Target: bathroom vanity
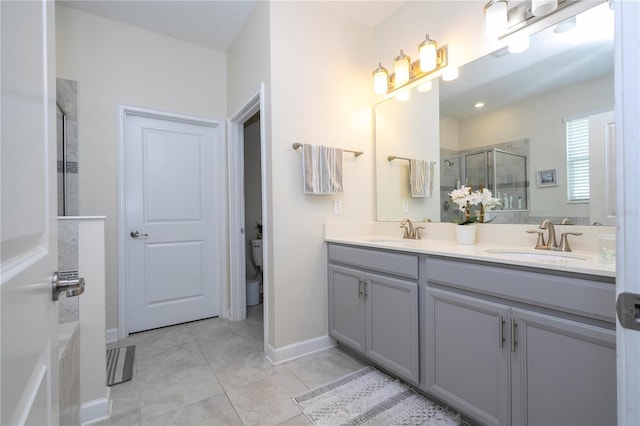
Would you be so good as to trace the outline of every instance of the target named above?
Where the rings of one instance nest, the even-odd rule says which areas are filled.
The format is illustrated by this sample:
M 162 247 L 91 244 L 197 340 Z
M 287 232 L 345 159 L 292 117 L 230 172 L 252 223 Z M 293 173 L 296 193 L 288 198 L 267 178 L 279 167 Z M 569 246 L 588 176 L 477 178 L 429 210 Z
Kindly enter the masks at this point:
M 360 353 L 376 364 L 479 423 L 489 425 L 612 425 L 616 424 L 615 272 L 611 267 L 577 257 L 512 256 L 513 250 L 499 250 L 487 243 L 463 248 L 450 241 L 421 241 L 346 238 L 328 240 L 329 333 L 340 343 Z

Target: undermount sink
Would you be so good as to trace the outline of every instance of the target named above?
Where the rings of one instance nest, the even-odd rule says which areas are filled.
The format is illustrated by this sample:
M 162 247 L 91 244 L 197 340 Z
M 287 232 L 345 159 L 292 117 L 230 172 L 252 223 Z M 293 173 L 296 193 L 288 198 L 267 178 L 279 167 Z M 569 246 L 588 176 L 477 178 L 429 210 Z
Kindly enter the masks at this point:
M 393 242 L 397 243 L 402 242 L 408 242 L 411 240 L 401 239 L 403 238 L 385 237 L 370 237 L 364 239 L 365 242 L 386 243 Z
M 486 252 L 493 254 L 499 254 L 515 258 L 519 258 L 525 260 L 584 260 L 590 260 L 589 256 L 582 255 L 569 252 L 564 252 L 540 250 L 530 250 L 496 249 L 487 249 Z

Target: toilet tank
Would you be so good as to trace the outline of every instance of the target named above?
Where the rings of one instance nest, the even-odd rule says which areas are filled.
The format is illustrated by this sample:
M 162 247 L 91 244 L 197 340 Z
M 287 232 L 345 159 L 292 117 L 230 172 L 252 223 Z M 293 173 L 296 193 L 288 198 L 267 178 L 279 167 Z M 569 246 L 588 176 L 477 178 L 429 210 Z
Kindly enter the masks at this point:
M 254 239 L 256 240 L 251 240 L 252 252 L 253 257 L 251 258 L 254 260 L 256 268 L 257 266 L 262 267 L 263 265 L 263 259 L 262 248 L 263 240 L 261 239 Z

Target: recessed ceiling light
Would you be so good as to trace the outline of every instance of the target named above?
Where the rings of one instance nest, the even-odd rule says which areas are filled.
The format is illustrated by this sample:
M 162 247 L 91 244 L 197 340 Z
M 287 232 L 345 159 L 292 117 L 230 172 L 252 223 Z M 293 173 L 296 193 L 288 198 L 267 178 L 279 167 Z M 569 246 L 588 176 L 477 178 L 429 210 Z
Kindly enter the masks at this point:
M 485 106 L 485 103 L 483 102 L 478 102 L 473 106 L 478 109 L 479 109 Z

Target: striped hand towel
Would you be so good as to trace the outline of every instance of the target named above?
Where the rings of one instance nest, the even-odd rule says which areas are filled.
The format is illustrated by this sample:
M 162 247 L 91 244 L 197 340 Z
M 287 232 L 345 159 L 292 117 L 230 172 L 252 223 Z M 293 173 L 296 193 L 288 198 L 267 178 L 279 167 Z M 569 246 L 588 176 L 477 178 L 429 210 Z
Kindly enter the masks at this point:
M 327 147 L 322 145 L 303 144 L 302 155 L 302 168 L 304 183 L 304 194 L 338 194 L 343 192 L 342 179 L 342 161 L 343 153 L 342 149 L 338 148 Z
M 426 161 L 424 160 L 410 159 L 410 179 L 411 195 L 416 198 L 431 197 L 433 189 L 433 182 L 434 166 L 433 162 Z

